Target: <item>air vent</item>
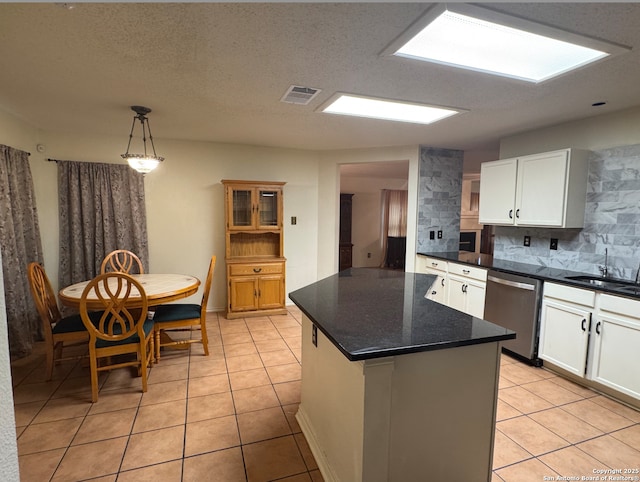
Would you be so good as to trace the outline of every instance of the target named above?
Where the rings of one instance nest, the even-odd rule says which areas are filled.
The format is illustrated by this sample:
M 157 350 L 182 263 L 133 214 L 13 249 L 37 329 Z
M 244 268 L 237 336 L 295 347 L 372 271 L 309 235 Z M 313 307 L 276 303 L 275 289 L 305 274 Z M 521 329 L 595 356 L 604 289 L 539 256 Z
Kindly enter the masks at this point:
M 321 92 L 321 89 L 320 89 L 291 85 L 287 91 L 281 99 L 282 102 L 303 105 L 307 105 L 317 94 Z

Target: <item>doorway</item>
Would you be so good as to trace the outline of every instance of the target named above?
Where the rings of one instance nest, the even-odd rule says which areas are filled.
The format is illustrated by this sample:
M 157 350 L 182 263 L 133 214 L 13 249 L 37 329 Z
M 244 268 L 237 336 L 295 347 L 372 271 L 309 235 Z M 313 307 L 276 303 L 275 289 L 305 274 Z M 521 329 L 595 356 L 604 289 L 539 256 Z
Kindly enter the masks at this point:
M 382 190 L 408 190 L 409 160 L 402 161 L 387 161 L 364 163 L 344 164 L 340 165 L 340 194 L 351 194 L 351 267 L 380 267 L 383 260 L 382 225 Z

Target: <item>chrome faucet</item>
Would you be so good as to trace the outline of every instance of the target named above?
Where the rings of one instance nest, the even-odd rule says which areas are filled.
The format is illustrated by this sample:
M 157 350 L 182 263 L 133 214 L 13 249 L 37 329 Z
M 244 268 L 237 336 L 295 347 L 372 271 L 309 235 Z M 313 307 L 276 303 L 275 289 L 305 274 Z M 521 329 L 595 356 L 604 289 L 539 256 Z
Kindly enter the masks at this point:
M 608 248 L 605 248 L 605 261 L 604 266 L 599 266 L 599 269 L 603 277 L 606 278 L 608 275 Z

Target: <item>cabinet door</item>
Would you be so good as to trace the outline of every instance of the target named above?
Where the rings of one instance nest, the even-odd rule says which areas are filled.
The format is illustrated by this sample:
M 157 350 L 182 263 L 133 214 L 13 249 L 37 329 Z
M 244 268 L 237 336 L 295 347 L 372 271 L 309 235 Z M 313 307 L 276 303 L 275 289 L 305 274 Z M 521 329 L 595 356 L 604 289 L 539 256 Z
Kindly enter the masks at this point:
M 465 290 L 466 298 L 466 308 L 465 312 L 473 316 L 480 318 L 484 318 L 485 295 L 486 289 L 486 283 L 484 283 L 469 281 Z
M 464 279 L 453 276 L 448 276 L 448 298 L 447 305 L 450 307 L 459 311 L 466 312 L 466 297 L 465 288 L 466 284 Z
M 278 189 L 268 189 L 256 188 L 257 206 L 256 227 L 259 229 L 265 229 L 274 228 L 280 226 L 281 196 L 281 191 Z
M 230 187 L 227 192 L 228 199 L 227 200 L 228 217 L 229 229 L 244 229 L 253 228 L 253 223 L 255 208 L 253 189 L 249 188 L 238 188 Z
M 519 225 L 544 226 L 563 226 L 566 205 L 568 154 L 567 150 L 550 153 L 523 157 L 518 160 L 518 175 L 516 200 L 515 223 Z
M 265 309 L 280 308 L 284 306 L 284 278 L 281 276 L 261 276 L 258 281 L 258 305 L 259 309 Z
M 592 334 L 595 338 L 594 349 L 590 371 L 590 378 L 596 381 L 628 395 L 640 399 L 640 363 L 638 355 L 640 344 L 640 320 L 610 314 L 600 313 L 592 326 Z
M 544 299 L 542 306 L 539 348 L 539 355 L 541 359 L 546 360 L 576 375 L 583 377 L 585 372 L 591 312 L 574 306 L 547 299 Z
M 253 277 L 236 277 L 230 279 L 229 287 L 230 291 L 230 311 L 247 311 L 256 310 L 258 307 L 258 285 L 257 278 Z
M 426 274 L 432 274 L 438 276 L 430 288 L 427 294 L 426 298 L 437 302 L 442 304 L 446 304 L 447 302 L 446 290 L 447 286 L 445 275 L 442 271 L 440 271 L 428 268 L 424 269 Z
M 506 159 L 496 161 L 481 163 L 481 170 L 479 210 L 479 223 L 484 224 L 496 224 L 509 225 L 514 224 L 514 217 L 515 195 L 517 175 L 517 159 Z

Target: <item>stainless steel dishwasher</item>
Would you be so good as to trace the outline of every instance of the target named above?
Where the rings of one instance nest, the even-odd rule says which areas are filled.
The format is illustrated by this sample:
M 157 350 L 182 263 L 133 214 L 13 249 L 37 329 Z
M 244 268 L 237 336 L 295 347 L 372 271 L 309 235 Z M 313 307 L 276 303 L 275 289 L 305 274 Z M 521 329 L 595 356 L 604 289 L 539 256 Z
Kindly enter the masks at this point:
M 540 308 L 542 281 L 536 279 L 518 275 L 489 270 L 487 279 L 484 318 L 488 321 L 512 330 L 517 333 L 516 339 L 503 342 L 503 349 L 514 354 L 536 366 L 541 366 L 542 362 L 538 357 L 539 312 Z

